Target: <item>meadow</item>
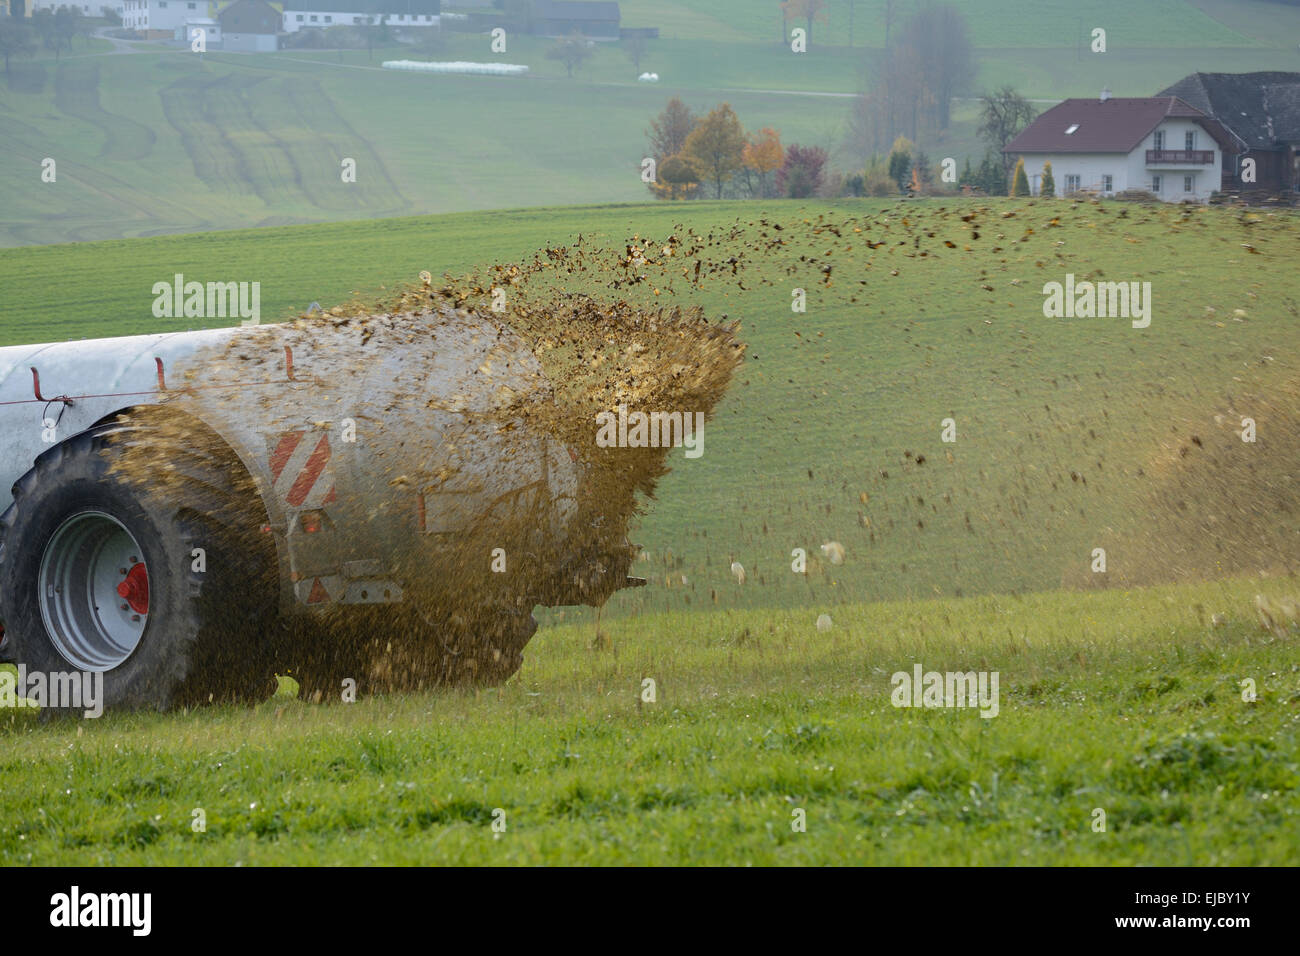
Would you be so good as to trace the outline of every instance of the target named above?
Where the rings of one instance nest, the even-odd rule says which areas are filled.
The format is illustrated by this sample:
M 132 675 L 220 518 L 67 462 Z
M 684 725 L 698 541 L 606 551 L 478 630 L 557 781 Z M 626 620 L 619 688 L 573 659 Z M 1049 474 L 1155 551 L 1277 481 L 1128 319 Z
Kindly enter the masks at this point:
M 1272 389 L 1295 384 L 1300 294 L 1292 265 L 1298 242 L 1295 215 L 1210 208 L 1023 200 L 846 200 L 836 202 L 696 203 L 519 210 L 14 249 L 0 256 L 0 345 L 186 328 L 185 321 L 153 319 L 151 285 L 180 272 L 191 278 L 261 282 L 264 322 L 356 298 L 374 300 L 424 270 L 455 273 L 489 262 L 529 261 L 536 250 L 584 241 L 620 249 L 633 236 L 660 240 L 692 230 L 711 239 L 705 253 L 714 264 L 738 258 L 694 287 L 670 278 L 656 304 L 699 304 L 712 317 L 741 319 L 747 359 L 708 430 L 701 459 L 678 456 L 634 537 L 647 551 L 637 570 L 652 586 L 617 596 L 610 612 L 823 604 L 1047 589 L 1121 579 L 1127 583 L 1171 582 L 1190 569 L 1161 537 L 1189 504 L 1222 524 L 1276 543 L 1296 526 L 1286 512 L 1285 471 L 1295 420 L 1285 401 L 1267 402 Z M 1049 319 L 1043 315 L 1043 284 L 1082 279 L 1151 282 L 1151 326 L 1138 330 L 1123 318 Z M 1233 551 L 1214 557 L 1219 574 L 1289 569 L 1290 551 L 1279 543 L 1275 555 Z M 1260 421 L 1259 442 L 1246 446 L 1231 431 L 1247 413 Z M 842 543 L 850 559 L 835 567 L 819 551 L 828 540 Z M 1109 578 L 1090 573 L 1093 548 L 1107 549 Z M 809 574 L 791 572 L 793 549 L 807 551 Z M 1230 495 L 1207 482 L 1231 473 L 1239 491 Z M 733 560 L 748 571 L 743 588 L 729 573 Z M 795 288 L 805 290 L 806 312 L 793 312 Z M 943 421 L 953 419 L 956 442 L 943 441 Z M 1179 529 L 1185 551 L 1203 536 Z M 616 295 L 599 275 L 591 291 Z
M 419 57 L 407 46 L 355 51 L 286 51 L 273 54 L 191 53 L 137 43 L 135 54 L 109 54 L 79 45 L 68 56 L 14 61 L 14 77 L 0 89 L 0 247 L 260 226 L 525 206 L 638 201 L 647 195 L 639 177 L 649 119 L 675 94 L 700 111 L 729 100 L 748 129 L 775 127 L 786 144 L 823 145 L 846 174 L 860 168 L 865 158 L 846 148 L 853 99 L 884 47 L 883 2 L 855 2 L 853 45 L 848 46 L 848 3 L 830 4 L 826 23 L 815 23 L 810 52 L 797 56 L 779 41 L 778 4 L 637 1 L 623 5 L 624 25 L 659 26 L 641 67 L 661 74 L 659 85 L 636 84 L 636 71 L 618 44 L 597 44 L 590 61 L 570 80 L 542 38 L 511 36 L 504 54 L 491 54 L 486 35 L 448 33 L 439 59 L 501 59 L 530 66 L 528 78 L 398 75 L 378 67 L 384 59 Z M 931 158 L 980 159 L 986 148 L 976 135 L 975 95 L 1007 83 L 1044 105 L 1064 96 L 1094 96 L 1106 85 L 1118 95 L 1150 95 L 1192 72 L 1295 69 L 1300 9 L 1268 3 L 1170 0 L 1125 6 L 1041 2 L 1028 17 L 1008 0 L 981 0 L 965 6 L 978 65 L 976 80 L 955 105 L 952 128 L 921 143 Z M 1086 46 L 1094 25 L 1107 29 L 1107 52 L 1094 55 Z M 346 157 L 356 161 L 356 183 L 343 183 L 339 167 Z M 46 157 L 58 162 L 54 184 L 39 179 Z
M 408 49 L 248 55 L 147 52 L 25 61 L 0 103 L 0 346 L 189 328 L 150 314 L 155 281 L 259 281 L 263 321 L 287 321 L 315 302 L 380 301 L 424 270 L 452 275 L 562 247 L 649 250 L 648 283 L 615 289 L 605 273 L 572 278 L 573 291 L 703 308 L 711 320 L 739 319 L 747 356 L 694 461 L 677 454 L 634 531 L 647 587 L 617 594 L 603 610 L 543 609 L 521 673 L 499 689 L 403 695 L 363 693 L 355 704 L 297 701 L 290 673 L 276 697 L 258 705 L 47 722 L 30 710 L 0 710 L 0 863 L 8 865 L 534 864 L 1289 865 L 1298 846 L 1297 636 L 1265 633 L 1254 620 L 1253 596 L 1295 594 L 1294 451 L 1300 441 L 1300 286 L 1294 276 L 1300 225 L 1294 212 L 1040 200 L 939 199 L 649 203 L 638 175 L 647 120 L 675 93 L 701 109 L 729 99 L 747 127 L 777 126 L 785 141 L 840 145 L 851 93 L 882 42 L 881 3 L 857 0 L 850 49 L 846 3 L 834 3 L 804 59 L 779 46 L 776 7 L 733 0 L 622 0 L 624 24 L 661 27 L 643 65 L 665 81 L 638 86 L 622 50 L 604 46 L 572 81 L 532 38 L 513 38 L 506 59 L 531 65 L 529 79 L 396 75 L 376 66 Z M 1300 8 L 1209 0 L 1115 4 L 984 0 L 969 5 L 981 88 L 1009 81 L 1031 96 L 1146 95 L 1194 70 L 1294 68 Z M 1067 279 L 1151 283 L 1151 323 L 1045 317 L 1042 287 Z M 999 714 L 892 706 L 892 676 L 923 670 L 999 673 Z M 948 138 L 924 145 L 931 156 L 979 154 L 971 102 L 960 102 Z M 671 237 L 694 238 L 701 277 L 653 252 Z M 452 34 L 442 58 L 485 58 L 486 38 Z M 1109 30 L 1105 58 L 1078 51 L 1092 25 Z M 58 158 L 57 184 L 37 181 L 44 156 Z M 339 181 L 342 158 L 357 160 L 357 183 Z M 1256 443 L 1238 437 L 1246 416 L 1259 425 Z M 822 555 L 828 541 L 844 546 L 842 565 Z
M 162 330 L 149 313 L 151 283 L 172 273 L 262 280 L 267 320 L 358 296 L 380 298 L 424 267 L 456 271 L 576 241 L 619 247 L 629 237 L 701 236 L 704 282 L 663 286 L 669 300 L 742 319 L 748 359 L 707 433 L 703 458 L 677 461 L 633 538 L 646 546 L 648 587 L 616 596 L 601 617 L 571 609 L 544 613 L 520 674 L 499 690 L 361 696 L 356 704 L 297 701 L 287 674 L 282 694 L 258 706 L 44 723 L 28 709 L 0 714 L 0 861 L 9 864 L 1114 864 L 1286 865 L 1297 844 L 1296 640 L 1259 630 L 1252 595 L 1295 593 L 1285 562 L 1293 557 L 1293 415 L 1260 406 L 1260 444 L 1216 443 L 1210 431 L 1170 488 L 1232 524 L 1225 500 L 1259 501 L 1282 541 L 1273 564 L 1232 553 L 1211 580 L 1097 590 L 1059 590 L 1061 584 L 1122 583 L 1164 566 L 1183 539 L 1162 537 L 1147 491 L 1170 468 L 1160 462 L 1218 409 L 1295 377 L 1294 215 L 1059 201 L 969 200 L 611 206 L 469 214 L 13 249 L 0 256 L 4 344 Z M 1067 273 L 1153 282 L 1152 324 L 1141 331 L 1123 319 L 1058 320 L 1043 316 L 1041 283 Z M 892 675 L 923 670 L 999 673 L 999 714 L 891 706 Z M 832 538 L 847 548 L 842 566 L 823 561 L 817 546 Z M 1089 575 L 1090 548 L 1111 549 L 1108 575 Z M 1199 481 L 1202 450 L 1228 492 Z M 791 548 L 808 549 L 808 574 L 790 570 Z M 941 419 L 956 417 L 957 442 L 941 442 Z M 807 311 L 791 312 L 793 288 L 806 290 Z M 743 587 L 728 572 L 734 559 L 749 570 Z
M 206 708 L 192 713 L 116 715 L 42 725 L 28 710 L 0 716 L 0 863 L 43 865 L 505 864 L 920 865 L 1289 865 L 1300 837 L 1295 639 L 1281 643 L 1235 612 L 1225 627 L 1208 629 L 1193 609 L 1243 607 L 1254 584 L 1225 581 L 1125 593 L 1035 595 L 840 607 L 826 633 L 814 628 L 813 611 L 677 613 L 623 619 L 607 626 L 612 649 L 593 650 L 590 631 L 570 625 L 543 629 L 533 641 L 523 673 L 502 689 L 312 705 L 282 695 L 252 709 Z M 999 671 L 999 715 L 985 719 L 975 710 L 892 707 L 893 673 L 923 669 Z

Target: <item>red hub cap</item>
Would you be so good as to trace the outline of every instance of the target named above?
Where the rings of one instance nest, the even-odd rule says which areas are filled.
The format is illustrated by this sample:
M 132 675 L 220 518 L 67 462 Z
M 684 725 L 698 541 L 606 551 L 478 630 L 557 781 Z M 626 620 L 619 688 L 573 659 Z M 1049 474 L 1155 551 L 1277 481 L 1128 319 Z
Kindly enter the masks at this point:
M 149 591 L 147 570 L 142 562 L 132 565 L 124 580 L 116 588 L 117 592 L 128 604 L 133 611 L 138 614 L 146 614 L 149 609 Z

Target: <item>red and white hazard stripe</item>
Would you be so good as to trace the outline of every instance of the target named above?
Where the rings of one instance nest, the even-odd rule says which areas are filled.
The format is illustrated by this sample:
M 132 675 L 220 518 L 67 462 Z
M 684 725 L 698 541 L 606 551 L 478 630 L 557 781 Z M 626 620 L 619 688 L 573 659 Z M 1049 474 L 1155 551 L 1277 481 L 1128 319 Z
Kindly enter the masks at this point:
M 275 495 L 291 508 L 317 508 L 336 500 L 334 485 L 329 467 L 331 452 L 328 436 L 324 431 L 302 429 L 283 433 L 271 453 L 270 463 Z

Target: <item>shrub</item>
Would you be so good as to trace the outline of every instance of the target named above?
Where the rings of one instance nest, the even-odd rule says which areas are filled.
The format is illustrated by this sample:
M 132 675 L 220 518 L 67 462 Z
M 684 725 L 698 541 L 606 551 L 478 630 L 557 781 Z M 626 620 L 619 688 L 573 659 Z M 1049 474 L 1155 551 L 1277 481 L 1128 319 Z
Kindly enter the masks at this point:
M 1023 157 L 1018 160 L 1014 171 L 1012 187 L 1010 195 L 1013 197 L 1026 197 L 1030 195 L 1030 191 L 1024 165 Z

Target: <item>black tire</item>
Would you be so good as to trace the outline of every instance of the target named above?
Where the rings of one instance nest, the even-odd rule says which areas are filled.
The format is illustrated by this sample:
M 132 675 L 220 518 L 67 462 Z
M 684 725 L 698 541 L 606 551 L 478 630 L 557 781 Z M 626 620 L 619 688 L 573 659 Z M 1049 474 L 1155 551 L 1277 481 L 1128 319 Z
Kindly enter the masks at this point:
M 88 429 L 43 453 L 14 487 L 12 504 L 0 517 L 0 615 L 5 621 L 8 653 L 31 672 L 58 673 L 102 671 L 105 709 L 168 708 L 268 696 L 275 686 L 265 649 L 277 622 L 277 567 L 273 541 L 260 531 L 266 523 L 265 510 L 238 458 L 214 434 L 194 424 L 184 444 L 164 436 L 177 433 L 175 419 L 163 430 L 161 409 L 144 409 Z M 104 575 L 111 573 L 123 540 L 116 529 L 126 533 L 146 570 L 147 598 L 133 592 L 123 603 L 104 608 Z M 165 480 L 145 482 L 112 466 L 142 448 L 156 461 L 165 459 Z M 195 569 L 195 548 L 205 551 L 206 569 Z M 49 582 L 69 581 L 69 598 Z M 134 617 L 136 634 L 126 632 L 122 619 Z M 94 582 L 77 596 L 81 579 Z

